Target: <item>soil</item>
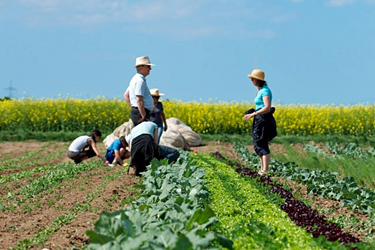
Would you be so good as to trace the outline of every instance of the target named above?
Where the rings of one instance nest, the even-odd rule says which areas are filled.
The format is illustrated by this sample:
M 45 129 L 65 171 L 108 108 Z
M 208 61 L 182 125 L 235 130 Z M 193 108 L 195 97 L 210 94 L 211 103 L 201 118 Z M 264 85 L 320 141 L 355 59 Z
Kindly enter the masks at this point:
M 64 180 L 56 187 L 28 199 L 15 208 L 11 206 L 13 202 L 22 198 L 19 192 L 30 182 L 43 174 L 35 173 L 19 180 L 3 182 L 0 187 L 0 200 L 10 202 L 0 204 L 0 249 L 7 249 L 16 247 L 18 242 L 34 237 L 40 230 L 53 227 L 53 223 L 58 217 L 68 214 L 75 214 L 70 222 L 52 231 L 50 236 L 42 246 L 32 245 L 28 249 L 69 249 L 80 248 L 90 242 L 86 230 L 94 230 L 94 225 L 103 211 L 114 212 L 126 206 L 137 197 L 139 191 L 135 186 L 138 182 L 138 177 L 122 174 L 118 179 L 105 177 L 120 171 L 124 171 L 124 166 L 116 166 L 112 168 L 101 166 L 96 170 L 82 172 L 72 179 Z M 0 142 L 0 178 L 18 173 L 27 169 L 34 169 L 53 164 L 65 163 L 67 168 L 76 166 L 66 157 L 66 150 L 70 143 L 54 142 L 24 141 L 26 142 Z M 314 208 L 325 211 L 334 208 L 334 217 L 354 212 L 339 207 L 337 203 L 326 199 L 308 195 L 305 187 L 288 181 L 288 184 L 298 196 L 310 201 Z M 204 153 L 219 152 L 229 158 L 240 161 L 230 143 L 214 142 L 210 142 L 198 147 L 192 147 L 190 150 Z M 281 144 L 272 144 L 271 149 L 274 154 L 286 154 Z M 360 233 L 353 233 L 353 228 L 345 228 L 359 238 L 364 238 Z M 6 168 L 10 163 L 17 164 L 18 168 Z M 366 220 L 366 216 L 356 215 L 359 220 Z M 101 152 L 105 151 L 104 145 L 100 144 L 99 148 Z M 13 200 L 8 197 L 12 194 L 16 194 Z M 277 178 L 281 182 L 286 183 L 285 179 Z M 57 155 L 49 160 L 50 155 Z M 80 212 L 76 212 L 77 208 L 81 208 Z M 32 153 L 41 150 L 36 154 Z M 251 146 L 247 147 L 252 150 Z

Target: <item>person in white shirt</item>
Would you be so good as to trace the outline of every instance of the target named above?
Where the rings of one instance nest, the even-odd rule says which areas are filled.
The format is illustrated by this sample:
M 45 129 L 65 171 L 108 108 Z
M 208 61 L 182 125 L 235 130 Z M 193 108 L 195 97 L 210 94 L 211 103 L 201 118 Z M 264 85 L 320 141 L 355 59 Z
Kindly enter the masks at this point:
M 135 126 L 139 123 L 143 121 L 148 121 L 150 118 L 150 113 L 154 107 L 153 99 L 151 95 L 146 80 L 146 76 L 150 75 L 151 68 L 155 64 L 151 64 L 150 60 L 148 56 L 137 57 L 135 66 L 137 73 L 133 77 L 130 82 L 128 87 L 125 92 L 123 96 L 129 107 L 131 107 L 130 118 Z
M 106 162 L 105 158 L 101 155 L 97 148 L 96 143 L 100 140 L 102 133 L 98 130 L 94 130 L 91 134 L 90 136 L 80 136 L 74 140 L 71 144 L 68 149 L 67 156 L 71 159 L 77 164 L 81 163 L 84 160 L 97 156 L 105 162 Z

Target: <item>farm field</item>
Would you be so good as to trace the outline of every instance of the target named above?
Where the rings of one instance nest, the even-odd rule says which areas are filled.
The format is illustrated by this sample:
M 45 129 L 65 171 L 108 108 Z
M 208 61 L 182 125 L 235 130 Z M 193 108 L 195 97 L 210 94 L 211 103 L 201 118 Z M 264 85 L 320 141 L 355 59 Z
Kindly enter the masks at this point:
M 21 142 L 0 142 L 0 173 L 1 191 L 0 216 L 1 220 L 0 237 L 0 245 L 2 249 L 80 249 L 95 241 L 96 237 L 86 235 L 87 230 L 95 231 L 94 226 L 103 211 L 111 213 L 133 204 L 142 195 L 138 186 L 140 179 L 126 174 L 127 167 L 119 166 L 111 168 L 103 166 L 95 159 L 76 166 L 65 156 L 69 142 L 47 141 L 43 142 L 26 140 Z M 306 177 L 310 172 L 301 169 L 336 171 L 338 179 L 355 175 L 354 181 L 359 184 L 356 188 L 351 182 L 352 193 L 361 192 L 371 200 L 375 184 L 374 168 L 375 156 L 370 146 L 360 148 L 348 144 L 351 150 L 345 151 L 347 146 L 310 142 L 306 143 L 272 143 L 271 148 L 274 159 L 269 177 L 273 182 L 281 185 L 292 192 L 293 197 L 319 212 L 329 222 L 333 222 L 341 228 L 343 232 L 363 242 L 367 242 L 370 247 L 374 244 L 375 223 L 370 211 L 374 204 L 364 199 L 353 203 L 351 197 L 345 197 L 346 205 L 342 206 L 342 199 L 336 199 L 338 195 L 333 188 L 325 190 L 312 188 L 308 181 L 317 181 Z M 216 171 L 205 173 L 213 184 L 207 188 L 211 196 L 210 205 L 221 224 L 228 220 L 234 221 L 239 211 L 234 214 L 223 214 L 219 203 L 215 203 L 215 195 L 226 197 L 224 193 L 216 193 L 221 189 L 218 184 L 224 181 L 214 178 L 226 175 L 226 178 L 235 178 L 241 187 L 250 191 L 245 194 L 257 193 L 257 197 L 264 197 L 274 210 L 282 204 L 281 198 L 269 197 L 269 192 L 256 181 L 250 180 L 230 168 L 229 162 L 239 163 L 243 166 L 257 168 L 257 159 L 251 156 L 252 146 L 216 141 L 205 141 L 203 146 L 191 148 L 192 152 L 197 149 L 197 155 L 190 153 L 191 157 L 197 161 L 198 166 Z M 278 210 L 277 217 L 281 224 L 288 225 L 287 229 L 268 227 L 273 224 L 278 225 L 275 220 L 267 220 L 267 215 L 257 209 L 253 211 L 251 205 L 243 207 L 252 215 L 252 222 L 245 231 L 234 231 L 229 227 L 216 229 L 222 235 L 233 241 L 234 249 L 245 249 L 241 246 L 248 245 L 254 247 L 248 249 L 297 249 L 298 244 L 306 245 L 307 249 L 336 249 L 341 246 L 344 250 L 343 244 L 333 245 L 321 240 L 313 240 L 312 233 L 307 233 L 300 227 L 296 227 L 282 210 Z M 296 241 L 283 234 L 284 230 L 291 230 L 300 236 L 301 241 Z M 227 198 L 242 205 L 247 203 L 239 200 L 244 194 Z M 219 152 L 227 161 L 214 160 L 212 153 Z M 358 165 L 354 170 L 352 161 L 363 164 L 363 169 L 359 170 Z M 251 221 L 248 216 L 238 219 Z M 104 145 L 99 143 L 101 151 L 105 150 Z M 288 168 L 295 175 L 288 175 Z M 227 186 L 222 192 L 234 187 Z M 297 177 L 299 172 L 304 178 Z M 244 237 L 243 232 L 247 232 L 248 236 Z

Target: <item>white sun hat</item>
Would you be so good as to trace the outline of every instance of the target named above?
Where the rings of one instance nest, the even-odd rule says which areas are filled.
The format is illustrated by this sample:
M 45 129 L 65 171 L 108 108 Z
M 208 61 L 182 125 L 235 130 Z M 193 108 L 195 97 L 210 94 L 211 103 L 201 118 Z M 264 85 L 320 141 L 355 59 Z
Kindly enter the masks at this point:
M 148 56 L 140 56 L 142 57 L 137 57 L 136 60 L 135 67 L 143 65 L 146 65 L 155 66 L 153 63 L 152 65 Z
M 164 94 L 159 92 L 159 89 L 155 88 L 151 89 L 150 88 L 150 92 L 151 96 L 156 96 L 157 97 L 164 96 Z

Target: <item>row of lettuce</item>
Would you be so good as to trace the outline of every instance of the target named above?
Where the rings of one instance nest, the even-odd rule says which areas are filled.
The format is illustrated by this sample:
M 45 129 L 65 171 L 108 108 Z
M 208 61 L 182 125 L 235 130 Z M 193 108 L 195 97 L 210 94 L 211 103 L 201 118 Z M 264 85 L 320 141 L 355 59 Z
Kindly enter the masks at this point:
M 123 100 L 109 100 L 104 98 L 90 99 L 85 100 L 69 98 L 65 99 L 29 99 L 0 101 L 0 130 L 13 130 L 20 129 L 34 131 L 90 131 L 96 128 L 106 132 L 111 132 L 117 127 L 129 120 L 130 110 Z M 328 135 L 358 135 L 371 136 L 375 135 L 375 104 L 362 104 L 349 106 L 319 105 L 276 105 L 276 111 L 274 115 L 278 124 L 278 131 L 280 135 L 314 135 L 319 134 Z M 255 106 L 251 103 L 237 102 L 221 102 L 215 103 L 187 102 L 164 100 L 163 104 L 166 117 L 176 117 L 191 127 L 195 132 L 205 134 L 214 134 L 218 133 L 237 134 L 249 133 L 252 125 L 242 119 L 244 111 Z
M 280 209 L 285 202 L 285 198 L 276 193 L 269 193 L 270 187 L 265 187 L 259 181 L 259 176 L 254 174 L 253 178 L 245 178 L 236 172 L 239 166 L 234 166 L 209 154 L 190 155 L 185 151 L 172 167 L 164 162 L 153 161 L 143 176 L 140 185 L 143 191 L 140 198 L 122 210 L 112 213 L 103 213 L 95 225 L 95 230 L 87 232 L 91 242 L 86 249 L 346 249 L 355 246 L 359 249 L 370 249 L 367 245 L 360 243 L 353 237 L 348 241 L 339 241 L 330 239 L 316 230 L 318 223 L 312 222 L 311 228 L 315 233 L 308 233 L 307 226 L 297 226 L 289 215 Z M 329 223 L 323 222 L 322 227 Z

